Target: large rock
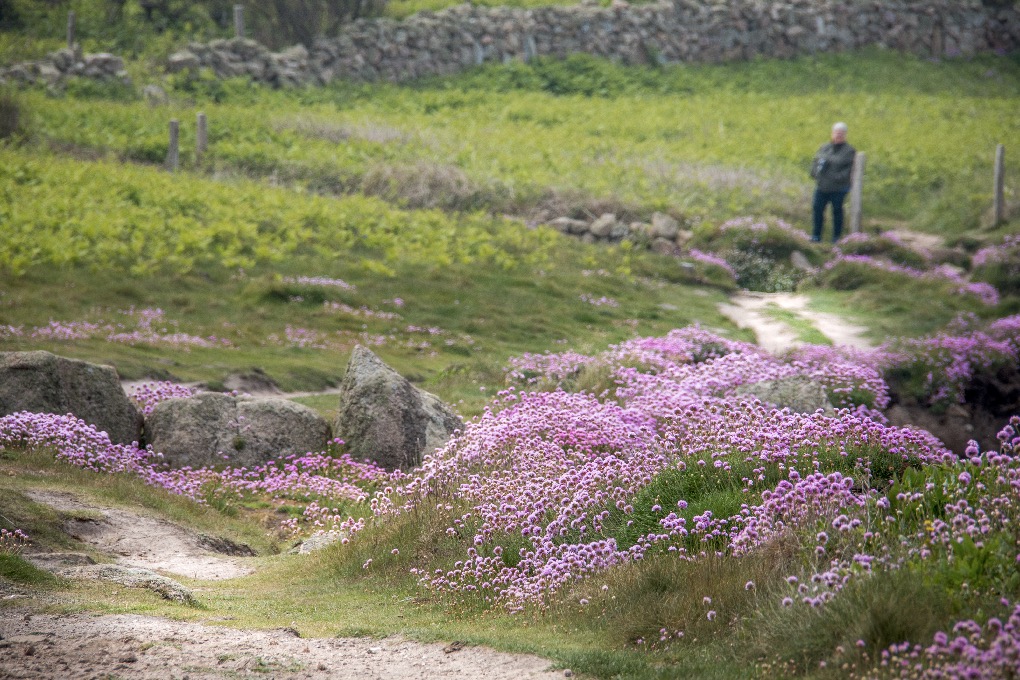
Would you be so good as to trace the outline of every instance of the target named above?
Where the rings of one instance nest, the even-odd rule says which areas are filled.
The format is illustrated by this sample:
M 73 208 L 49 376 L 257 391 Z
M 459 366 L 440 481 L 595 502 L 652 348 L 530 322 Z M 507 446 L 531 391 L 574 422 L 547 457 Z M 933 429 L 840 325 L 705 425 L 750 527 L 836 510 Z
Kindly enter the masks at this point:
M 335 435 L 346 441 L 353 455 L 358 458 L 368 458 L 387 469 L 410 468 L 420 463 L 424 455 L 434 451 L 445 443 L 454 431 L 462 426 L 460 418 L 437 397 L 416 387 L 384 363 L 367 348 L 355 346 L 341 387 L 339 408 L 334 424 Z
M 778 409 L 789 408 L 792 412 L 810 414 L 820 410 L 830 415 L 834 413 L 834 408 L 828 397 L 824 386 L 803 376 L 792 376 L 784 378 L 764 381 L 738 387 L 737 394 L 754 396 L 763 402 L 774 405 Z
M 0 416 L 22 411 L 63 415 L 70 413 L 106 432 L 114 443 L 127 444 L 139 441 L 143 416 L 122 390 L 117 372 L 114 368 L 57 356 L 45 351 L 24 352 L 0 352 Z
M 185 399 L 172 399 L 158 403 L 145 421 L 146 442 L 156 451 L 162 453 L 166 462 L 175 467 L 216 465 L 253 466 L 293 454 L 324 451 L 330 438 L 330 428 L 327 421 L 310 408 L 285 399 L 257 399 L 249 397 L 236 397 L 219 393 L 201 393 Z

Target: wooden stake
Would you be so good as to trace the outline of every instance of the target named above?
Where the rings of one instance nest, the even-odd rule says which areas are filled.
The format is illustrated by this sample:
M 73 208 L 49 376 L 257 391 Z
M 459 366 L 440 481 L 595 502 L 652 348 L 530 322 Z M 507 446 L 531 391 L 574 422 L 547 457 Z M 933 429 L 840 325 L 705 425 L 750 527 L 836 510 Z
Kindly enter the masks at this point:
M 993 226 L 997 226 L 1005 221 L 1004 182 L 1004 144 L 998 144 L 996 148 L 994 172 Z
M 204 155 L 207 149 L 207 116 L 200 111 L 197 115 L 196 138 L 196 157 L 195 159 L 196 165 L 201 164 Z
M 74 11 L 69 11 L 67 19 L 67 46 L 69 49 L 73 49 L 75 40 L 76 24 L 76 15 Z
M 169 125 L 169 142 L 168 153 L 166 163 L 167 169 L 172 172 L 177 170 L 179 165 L 179 123 L 177 119 L 171 119 Z
M 234 12 L 234 17 L 235 37 L 240 39 L 245 37 L 243 10 L 243 5 L 239 4 L 235 4 L 233 8 Z
M 864 172 L 866 160 L 866 154 L 858 152 L 855 156 L 852 172 L 850 203 L 850 233 L 861 233 L 862 229 L 861 225 L 862 217 L 862 192 Z

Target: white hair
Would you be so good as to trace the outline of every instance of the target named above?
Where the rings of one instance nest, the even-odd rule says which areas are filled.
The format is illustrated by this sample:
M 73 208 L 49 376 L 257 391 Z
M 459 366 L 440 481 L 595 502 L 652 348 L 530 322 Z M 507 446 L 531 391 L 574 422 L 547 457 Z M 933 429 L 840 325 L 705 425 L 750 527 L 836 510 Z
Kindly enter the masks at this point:
M 846 123 L 842 122 L 837 122 L 832 126 L 832 130 L 835 131 L 847 132 L 848 127 L 847 127 Z

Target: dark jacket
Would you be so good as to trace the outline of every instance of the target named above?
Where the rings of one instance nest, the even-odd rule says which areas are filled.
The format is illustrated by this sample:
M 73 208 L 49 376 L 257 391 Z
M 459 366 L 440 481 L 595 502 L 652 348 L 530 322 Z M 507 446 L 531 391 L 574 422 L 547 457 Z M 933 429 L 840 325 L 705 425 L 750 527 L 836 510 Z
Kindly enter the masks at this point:
M 849 143 L 837 145 L 830 142 L 822 146 L 817 153 L 812 164 L 811 176 L 817 180 L 817 187 L 819 191 L 827 192 L 846 191 L 850 189 L 852 169 L 856 151 Z

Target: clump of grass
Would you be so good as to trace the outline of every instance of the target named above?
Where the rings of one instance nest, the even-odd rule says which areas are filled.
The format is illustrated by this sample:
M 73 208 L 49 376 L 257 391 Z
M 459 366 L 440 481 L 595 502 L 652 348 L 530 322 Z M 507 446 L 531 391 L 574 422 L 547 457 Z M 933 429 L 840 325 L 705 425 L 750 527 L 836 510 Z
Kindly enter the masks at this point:
M 422 161 L 406 165 L 380 164 L 369 169 L 362 178 L 361 189 L 366 195 L 376 196 L 407 208 L 426 209 L 468 210 L 481 208 L 491 201 L 486 200 L 486 190 L 478 185 L 461 169 L 454 165 Z
M 35 566 L 19 555 L 0 554 L 0 581 L 6 581 L 17 584 L 37 588 L 54 587 L 59 583 L 58 579 L 50 573 Z
M 907 641 L 928 640 L 955 613 L 952 597 L 944 584 L 932 583 L 930 579 L 909 569 L 877 572 L 872 576 L 855 580 L 830 603 L 818 608 L 799 606 L 783 607 L 771 601 L 761 608 L 748 632 L 745 650 L 751 659 L 758 659 L 760 667 L 773 670 L 780 668 L 791 674 L 799 674 L 825 666 L 837 674 L 853 669 L 863 670 L 879 663 L 879 653 L 891 645 Z

